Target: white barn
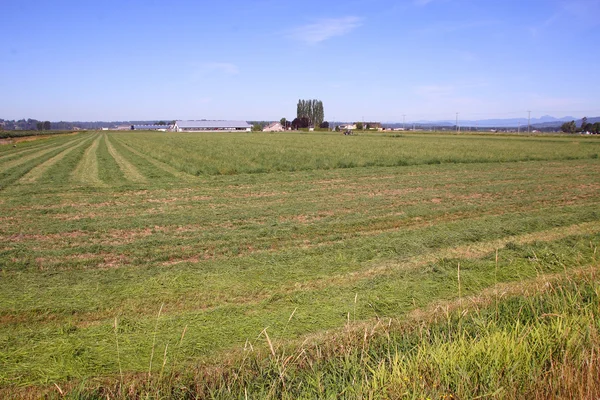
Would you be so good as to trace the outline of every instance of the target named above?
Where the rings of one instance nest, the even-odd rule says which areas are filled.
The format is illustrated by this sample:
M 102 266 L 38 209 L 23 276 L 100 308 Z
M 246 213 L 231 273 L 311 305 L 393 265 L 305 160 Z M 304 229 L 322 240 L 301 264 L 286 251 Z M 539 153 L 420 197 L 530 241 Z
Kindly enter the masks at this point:
M 175 122 L 173 130 L 177 132 L 211 132 L 234 131 L 251 131 L 252 127 L 251 125 L 244 121 L 213 120 L 179 120 Z

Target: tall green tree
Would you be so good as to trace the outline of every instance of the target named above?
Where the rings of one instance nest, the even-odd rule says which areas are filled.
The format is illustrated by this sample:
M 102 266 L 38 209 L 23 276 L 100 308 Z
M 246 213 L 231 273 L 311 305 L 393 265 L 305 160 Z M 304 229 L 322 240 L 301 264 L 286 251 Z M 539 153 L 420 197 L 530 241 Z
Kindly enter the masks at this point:
M 297 119 L 307 118 L 310 125 L 315 126 L 319 126 L 324 120 L 324 112 L 323 105 L 322 101 L 315 99 L 310 99 L 306 100 L 300 99 L 297 105 Z
M 575 122 L 576 121 L 572 121 L 570 122 L 566 122 L 561 125 L 561 131 L 567 133 L 575 133 L 577 129 Z
M 49 130 L 51 129 L 51 125 L 50 121 L 47 121 L 43 122 L 43 129 L 45 130 Z

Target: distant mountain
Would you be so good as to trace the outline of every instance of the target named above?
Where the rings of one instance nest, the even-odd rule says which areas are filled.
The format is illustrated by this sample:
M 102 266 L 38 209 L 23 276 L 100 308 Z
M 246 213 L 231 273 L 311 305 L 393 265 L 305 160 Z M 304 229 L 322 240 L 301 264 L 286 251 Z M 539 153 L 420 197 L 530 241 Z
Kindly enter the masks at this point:
M 528 118 L 510 118 L 508 119 L 459 120 L 459 126 L 466 128 L 492 128 L 511 129 L 526 128 L 528 124 Z M 581 126 L 581 120 L 571 116 L 567 116 L 558 118 L 546 115 L 539 118 L 532 118 L 529 122 L 532 129 L 546 130 L 557 129 L 565 122 L 575 121 L 577 126 Z M 407 130 L 414 126 L 421 129 L 434 128 L 455 127 L 457 121 L 442 120 L 434 121 L 430 120 L 409 121 L 404 124 Z M 387 123 L 383 126 L 395 128 L 401 128 L 404 123 Z M 600 122 L 600 117 L 588 117 L 588 123 Z
M 483 127 L 501 127 L 505 128 L 522 126 L 528 124 L 528 118 L 510 118 L 508 119 L 493 119 L 471 120 L 458 120 L 460 126 Z M 539 118 L 531 118 L 530 122 L 531 126 L 538 124 L 558 124 L 558 126 L 565 122 L 570 121 L 576 118 L 569 116 L 558 118 L 546 115 Z M 435 125 L 454 126 L 456 121 L 425 121 L 421 120 L 414 123 L 424 125 Z

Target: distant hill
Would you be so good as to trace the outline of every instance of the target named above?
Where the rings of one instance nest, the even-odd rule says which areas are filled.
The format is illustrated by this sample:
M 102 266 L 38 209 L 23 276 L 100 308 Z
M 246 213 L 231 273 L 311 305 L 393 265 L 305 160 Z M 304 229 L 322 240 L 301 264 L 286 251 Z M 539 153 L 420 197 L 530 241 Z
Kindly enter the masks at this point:
M 509 119 L 494 119 L 472 120 L 459 120 L 460 127 L 465 129 L 470 128 L 482 128 L 515 129 L 527 127 L 528 123 L 527 118 L 513 118 Z M 558 118 L 546 115 L 539 118 L 531 118 L 530 123 L 531 129 L 544 130 L 558 130 L 564 122 L 575 121 L 577 126 L 581 126 L 581 120 L 571 116 L 567 116 Z M 420 129 L 441 128 L 455 127 L 455 121 L 441 120 L 435 121 L 427 120 L 405 122 L 404 126 L 410 130 L 413 126 Z M 402 128 L 404 123 L 387 123 L 383 126 L 394 128 Z M 588 117 L 588 123 L 600 122 L 600 117 Z
M 471 120 L 459 120 L 459 126 L 486 127 L 503 127 L 505 128 L 522 126 L 528 124 L 528 118 L 510 118 L 508 119 L 493 119 Z M 574 117 L 568 116 L 557 118 L 547 115 L 539 118 L 531 118 L 530 122 L 531 126 L 539 124 L 548 124 L 554 126 L 560 126 L 562 123 L 576 119 Z M 425 125 L 431 124 L 451 126 L 455 126 L 455 121 L 425 121 L 421 120 L 414 123 Z

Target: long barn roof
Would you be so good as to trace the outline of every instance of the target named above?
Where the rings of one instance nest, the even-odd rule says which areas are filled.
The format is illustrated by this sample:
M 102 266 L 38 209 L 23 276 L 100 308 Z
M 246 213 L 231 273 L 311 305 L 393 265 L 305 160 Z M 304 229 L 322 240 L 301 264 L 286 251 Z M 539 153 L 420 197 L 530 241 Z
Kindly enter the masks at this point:
M 251 125 L 244 121 L 217 120 L 180 120 L 175 122 L 179 128 L 251 128 Z

